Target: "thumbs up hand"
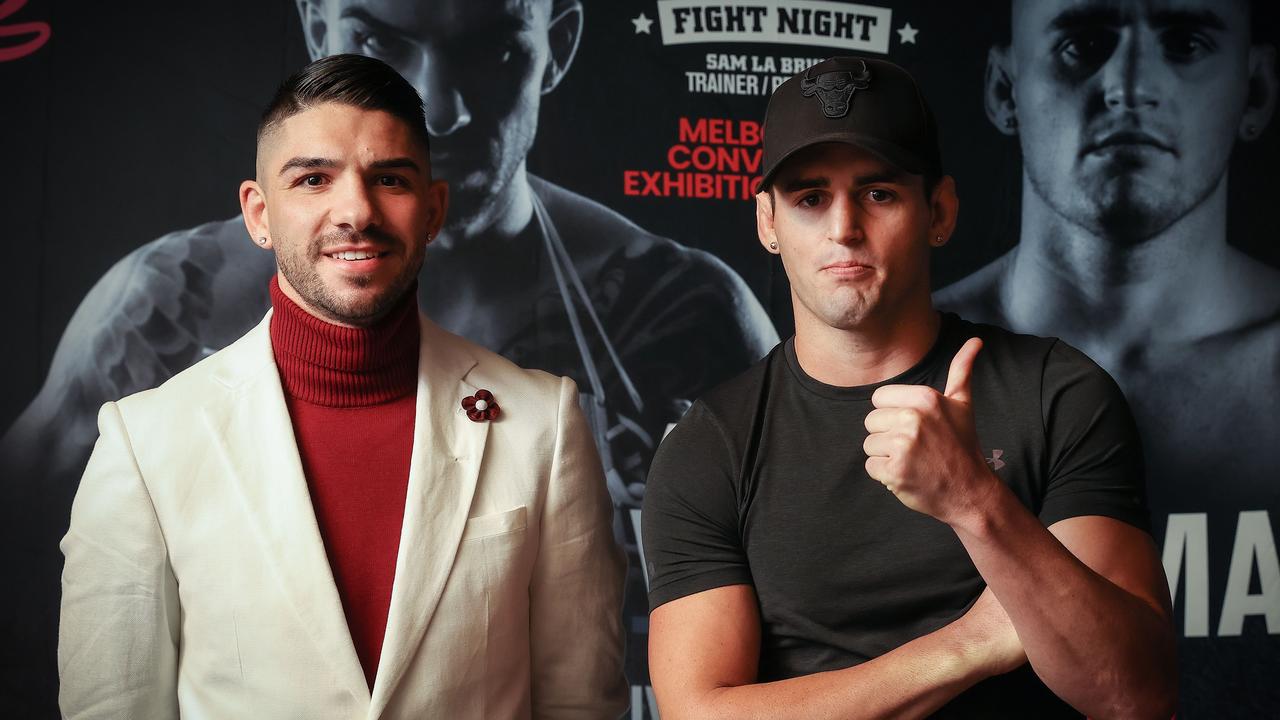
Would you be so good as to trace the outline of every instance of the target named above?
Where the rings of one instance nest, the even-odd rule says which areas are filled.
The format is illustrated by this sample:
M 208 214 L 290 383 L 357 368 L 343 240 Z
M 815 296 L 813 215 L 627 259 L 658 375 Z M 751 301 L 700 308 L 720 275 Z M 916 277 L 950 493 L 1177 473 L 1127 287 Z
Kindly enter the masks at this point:
M 971 374 L 983 341 L 971 337 L 952 359 L 944 393 L 939 393 L 928 386 L 906 385 L 888 385 L 877 389 L 871 398 L 875 409 L 866 416 L 865 425 L 869 433 L 864 443 L 867 473 L 880 482 L 908 507 L 951 524 L 979 508 L 1002 483 L 987 467 L 977 439 L 971 401 Z

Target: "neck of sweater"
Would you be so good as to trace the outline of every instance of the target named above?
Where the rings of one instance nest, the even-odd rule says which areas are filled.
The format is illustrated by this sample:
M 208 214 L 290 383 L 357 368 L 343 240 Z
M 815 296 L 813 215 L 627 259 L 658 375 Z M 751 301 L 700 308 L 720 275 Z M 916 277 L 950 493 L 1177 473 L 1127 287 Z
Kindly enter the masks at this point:
M 286 296 L 273 275 L 269 286 L 273 312 L 269 327 L 271 343 L 285 393 L 290 398 L 325 407 L 362 407 L 382 404 L 402 398 L 416 391 L 420 332 L 416 299 L 416 284 L 387 315 L 369 327 L 351 328 L 329 323 L 308 313 Z

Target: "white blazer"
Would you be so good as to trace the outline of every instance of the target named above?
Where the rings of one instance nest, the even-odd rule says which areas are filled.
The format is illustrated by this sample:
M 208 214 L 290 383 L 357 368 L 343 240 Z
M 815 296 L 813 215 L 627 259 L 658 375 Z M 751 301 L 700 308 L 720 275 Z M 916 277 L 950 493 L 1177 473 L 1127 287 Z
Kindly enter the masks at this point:
M 312 508 L 270 343 L 267 319 L 235 343 L 155 388 L 103 406 L 98 418 L 100 435 L 73 504 L 70 528 L 61 545 L 65 558 L 58 657 L 62 713 L 69 718 L 559 718 L 616 718 L 626 707 L 620 615 L 624 559 L 612 536 L 610 504 L 599 461 L 571 380 L 523 369 L 422 319 L 416 414 L 407 497 L 387 626 L 375 683 L 369 690 L 351 638 Z M 459 403 L 480 388 L 491 390 L 502 412 L 495 422 L 472 422 Z

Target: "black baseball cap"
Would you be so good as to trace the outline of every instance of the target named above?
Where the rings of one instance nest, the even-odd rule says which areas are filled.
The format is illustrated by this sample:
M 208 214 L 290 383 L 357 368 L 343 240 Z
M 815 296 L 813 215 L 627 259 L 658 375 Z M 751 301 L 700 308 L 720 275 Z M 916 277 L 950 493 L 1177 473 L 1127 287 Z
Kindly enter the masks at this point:
M 912 174 L 941 174 L 941 160 L 934 117 L 914 79 L 903 68 L 884 60 L 851 56 L 829 58 L 788 79 L 773 92 L 767 107 L 763 133 L 763 188 L 769 186 L 778 168 L 797 152 L 813 145 L 828 142 L 844 142 L 869 150 L 893 165 Z

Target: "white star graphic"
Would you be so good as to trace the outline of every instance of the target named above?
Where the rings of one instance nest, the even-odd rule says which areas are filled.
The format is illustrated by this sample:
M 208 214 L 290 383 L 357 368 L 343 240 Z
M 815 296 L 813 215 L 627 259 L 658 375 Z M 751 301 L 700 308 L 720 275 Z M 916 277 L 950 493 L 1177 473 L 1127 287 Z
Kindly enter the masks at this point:
M 919 30 L 912 27 L 910 23 L 906 23 L 896 31 L 899 35 L 901 44 L 916 44 L 916 37 Z
M 635 34 L 651 34 L 650 30 L 653 20 L 649 19 L 642 11 L 638 17 L 630 20 L 633 24 L 635 28 Z

